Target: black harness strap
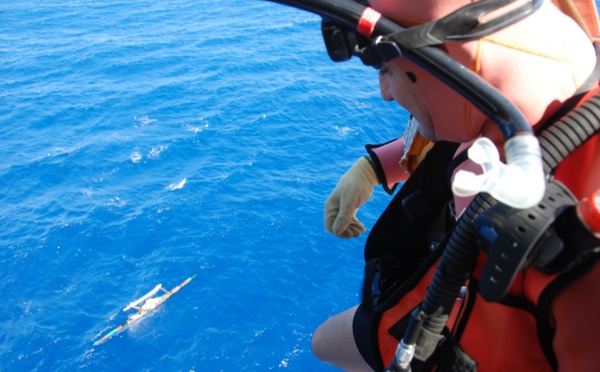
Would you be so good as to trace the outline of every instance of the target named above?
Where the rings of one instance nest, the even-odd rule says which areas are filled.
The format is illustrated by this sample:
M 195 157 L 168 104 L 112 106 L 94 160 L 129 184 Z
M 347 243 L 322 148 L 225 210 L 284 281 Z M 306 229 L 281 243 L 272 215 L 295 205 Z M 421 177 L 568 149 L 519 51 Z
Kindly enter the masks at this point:
M 562 291 L 568 286 L 589 272 L 600 260 L 600 253 L 596 253 L 575 267 L 560 275 L 545 288 L 538 299 L 538 305 L 539 313 L 544 315 L 545 327 L 538 321 L 538 333 L 541 346 L 549 362 L 553 362 L 556 370 L 557 362 L 552 343 L 555 329 L 550 326 L 547 316 L 550 312 L 552 302 L 556 295 Z M 593 296 L 594 294 L 589 294 Z
M 353 330 L 357 344 L 362 356 L 375 370 L 382 370 L 384 366 L 378 348 L 377 331 L 382 313 L 397 303 L 400 298 L 416 286 L 429 267 L 435 263 L 441 254 L 441 249 L 431 249 L 435 244 L 427 239 L 429 230 L 453 196 L 446 178 L 446 169 L 453 158 L 458 144 L 447 142 L 437 142 L 411 176 L 400 189 L 376 223 L 368 237 L 365 248 L 365 278 L 363 288 L 363 299 L 354 317 Z M 451 225 L 453 218 L 449 215 L 446 222 Z

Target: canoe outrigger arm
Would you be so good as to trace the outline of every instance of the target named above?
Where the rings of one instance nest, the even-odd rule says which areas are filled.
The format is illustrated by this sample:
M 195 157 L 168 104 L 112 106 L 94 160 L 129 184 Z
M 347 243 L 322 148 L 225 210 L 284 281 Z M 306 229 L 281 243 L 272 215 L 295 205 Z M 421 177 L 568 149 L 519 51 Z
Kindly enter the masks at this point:
M 158 285 L 145 295 L 133 302 L 132 302 L 126 306 L 123 310 L 123 311 L 127 311 L 141 303 L 145 300 L 149 298 L 159 291 L 162 287 L 162 286 L 163 285 L 159 284 Z

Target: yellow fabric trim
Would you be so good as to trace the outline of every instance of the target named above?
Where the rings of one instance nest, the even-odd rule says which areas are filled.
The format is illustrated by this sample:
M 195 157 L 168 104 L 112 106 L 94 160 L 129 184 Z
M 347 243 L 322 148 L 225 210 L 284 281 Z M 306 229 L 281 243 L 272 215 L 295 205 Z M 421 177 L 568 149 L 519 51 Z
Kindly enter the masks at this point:
M 493 44 L 505 47 L 510 49 L 520 51 L 532 55 L 548 59 L 565 64 L 569 70 L 575 87 L 579 87 L 581 84 L 576 77 L 577 75 L 574 70 L 572 62 L 569 58 L 569 54 L 566 49 L 566 40 L 563 40 L 561 46 L 563 51 L 562 56 L 558 56 L 547 53 L 525 48 L 515 44 L 506 42 L 493 37 L 485 37 L 483 40 Z
M 557 61 L 562 62 L 565 60 L 560 56 L 550 55 L 550 54 L 525 48 L 515 44 L 509 43 L 493 37 L 483 37 L 484 41 L 511 49 L 521 51 L 525 53 Z
M 414 171 L 430 149 L 433 145 L 433 142 L 423 137 L 417 133 L 414 138 L 410 147 L 400 163 L 401 166 L 410 173 Z
M 593 38 L 592 34 L 587 26 L 578 9 L 575 5 L 571 0 L 554 0 L 559 4 L 559 8 L 564 12 L 570 17 L 583 29 L 590 39 L 594 39 Z

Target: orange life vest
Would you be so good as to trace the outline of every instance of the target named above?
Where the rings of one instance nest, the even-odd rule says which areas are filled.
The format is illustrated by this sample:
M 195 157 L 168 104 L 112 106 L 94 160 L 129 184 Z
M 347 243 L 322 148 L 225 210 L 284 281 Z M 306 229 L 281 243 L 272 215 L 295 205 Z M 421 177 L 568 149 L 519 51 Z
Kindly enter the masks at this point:
M 457 300 L 447 324 L 451 336 L 465 353 L 476 361 L 481 371 L 549 371 L 558 369 L 565 370 L 592 370 L 600 365 L 600 353 L 588 350 L 600 350 L 600 322 L 590 316 L 589 311 L 597 311 L 600 302 L 595 294 L 600 284 L 600 266 L 596 265 L 597 255 L 566 275 L 545 275 L 531 267 L 518 274 L 511 287 L 508 295 L 501 302 L 486 302 L 477 291 L 482 268 L 486 260 L 486 254 L 482 253 L 468 283 L 465 295 Z M 431 256 L 397 291 L 401 295 L 389 294 L 395 304 L 381 307 L 373 325 L 377 330 L 376 342 L 380 353 L 374 359 L 379 367 L 388 365 L 393 358 L 411 312 L 422 302 L 439 261 L 438 253 Z M 587 172 L 586 168 L 572 167 L 574 163 L 585 164 L 585 156 L 591 155 L 600 164 L 600 133 L 596 135 L 564 160 L 555 174 L 556 179 L 568 182 L 566 175 L 572 174 L 572 170 Z M 597 174 L 587 178 L 587 183 L 573 183 L 578 199 L 583 196 L 578 194 L 593 187 L 593 191 L 600 188 L 600 180 Z M 600 91 L 600 87 L 596 86 L 581 100 L 583 101 Z M 572 333 L 571 329 L 588 330 L 590 335 Z M 571 307 L 565 301 L 579 298 Z

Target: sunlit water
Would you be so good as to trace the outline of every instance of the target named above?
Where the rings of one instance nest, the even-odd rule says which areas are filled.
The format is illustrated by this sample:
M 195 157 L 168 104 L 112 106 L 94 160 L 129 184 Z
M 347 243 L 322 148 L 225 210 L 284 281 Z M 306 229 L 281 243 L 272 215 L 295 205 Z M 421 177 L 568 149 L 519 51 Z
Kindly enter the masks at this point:
M 323 228 L 323 203 L 341 175 L 364 153 L 363 144 L 384 142 L 402 134 L 407 113 L 380 98 L 376 71 L 355 61 L 337 65 L 328 59 L 320 36 L 320 17 L 266 1 L 44 1 L 1 1 L 0 6 L 0 174 L 2 209 L 0 216 L 0 371 L 149 370 L 197 371 L 334 370 L 311 355 L 310 340 L 314 328 L 327 317 L 358 302 L 362 275 L 362 249 L 366 237 L 344 241 L 331 236 Z M 92 343 L 128 318 L 121 308 L 159 283 L 170 289 L 194 273 L 198 277 L 142 321 L 100 346 Z M 370 228 L 390 198 L 379 189 L 358 216 Z

